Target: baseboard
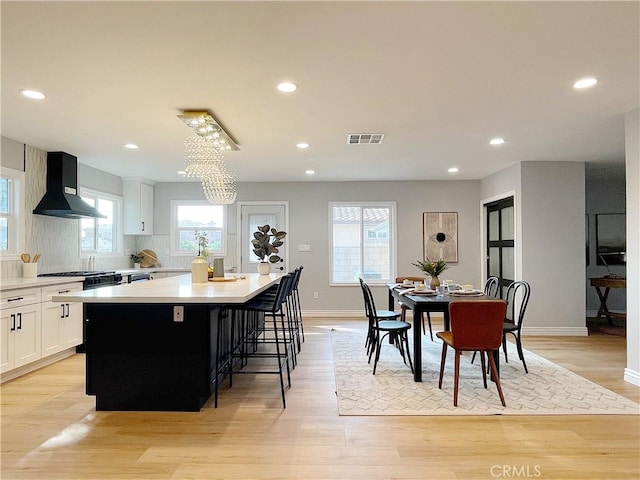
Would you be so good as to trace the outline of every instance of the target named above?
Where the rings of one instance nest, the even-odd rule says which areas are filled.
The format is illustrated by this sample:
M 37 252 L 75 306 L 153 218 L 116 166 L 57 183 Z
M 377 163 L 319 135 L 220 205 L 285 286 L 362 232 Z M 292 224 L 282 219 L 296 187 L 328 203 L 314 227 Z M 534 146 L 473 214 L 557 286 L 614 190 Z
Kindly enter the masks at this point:
M 8 371 L 0 375 L 0 383 L 4 383 L 51 364 L 55 363 L 76 353 L 76 346 L 70 348 L 20 367 Z
M 365 318 L 364 308 L 361 310 L 355 310 L 357 311 L 349 310 L 342 311 L 338 310 L 306 310 L 302 311 L 303 318 L 306 317 L 319 317 L 336 318 L 340 317 L 353 318 Z
M 586 326 L 574 327 L 523 327 L 522 332 L 523 335 L 540 336 L 588 336 L 588 330 Z
M 625 381 L 634 385 L 640 387 L 640 372 L 629 369 L 630 368 L 625 368 L 624 373 L 624 381 Z

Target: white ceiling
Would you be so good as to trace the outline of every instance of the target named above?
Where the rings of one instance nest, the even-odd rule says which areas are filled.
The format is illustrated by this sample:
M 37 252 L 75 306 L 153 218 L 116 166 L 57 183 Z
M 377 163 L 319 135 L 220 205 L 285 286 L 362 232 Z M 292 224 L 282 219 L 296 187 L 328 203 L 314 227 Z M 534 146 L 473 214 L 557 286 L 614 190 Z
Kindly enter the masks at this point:
M 183 181 L 176 172 L 183 167 L 184 140 L 191 132 L 176 116 L 183 109 L 210 109 L 242 147 L 225 158 L 228 166 L 237 171 L 239 181 L 291 181 L 429 179 L 479 179 L 520 161 L 580 161 L 622 166 L 624 161 L 624 113 L 639 106 L 639 2 L 41 2 L 2 2 L 2 135 L 46 150 L 62 150 L 77 156 L 80 162 L 120 176 L 140 176 L 159 181 Z M 347 145 L 348 133 L 385 133 L 382 145 Z M 572 83 L 587 74 L 599 78 L 598 86 L 588 91 L 574 91 Z M 44 101 L 27 100 L 17 93 L 27 87 L 47 93 Z M 299 84 L 297 93 L 284 95 L 274 88 L 283 79 Z M 503 136 L 508 142 L 499 148 L 487 145 L 493 136 Z M 312 146 L 304 152 L 296 149 L 295 144 L 304 140 Z M 129 141 L 141 145 L 135 152 L 121 146 Z M 461 169 L 455 176 L 446 172 L 453 165 Z M 305 176 L 305 169 L 316 169 L 315 177 Z

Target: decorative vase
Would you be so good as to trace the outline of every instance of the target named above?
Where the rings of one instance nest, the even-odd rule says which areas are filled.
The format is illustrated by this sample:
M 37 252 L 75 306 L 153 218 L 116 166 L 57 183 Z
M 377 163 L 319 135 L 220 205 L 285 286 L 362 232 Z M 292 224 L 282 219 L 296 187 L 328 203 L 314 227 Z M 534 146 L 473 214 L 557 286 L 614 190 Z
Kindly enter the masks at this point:
M 431 276 L 430 284 L 430 288 L 433 290 L 435 290 L 437 286 L 441 285 L 440 284 L 440 281 L 438 277 L 436 276 Z
M 135 264 L 134 262 L 134 269 L 140 269 L 141 267 L 140 268 L 140 263 L 136 262 Z
M 270 264 L 266 262 L 260 262 L 257 267 L 259 275 L 268 275 L 270 272 Z
M 208 264 L 203 256 L 197 256 L 193 261 L 191 265 L 191 271 L 192 283 L 208 283 Z

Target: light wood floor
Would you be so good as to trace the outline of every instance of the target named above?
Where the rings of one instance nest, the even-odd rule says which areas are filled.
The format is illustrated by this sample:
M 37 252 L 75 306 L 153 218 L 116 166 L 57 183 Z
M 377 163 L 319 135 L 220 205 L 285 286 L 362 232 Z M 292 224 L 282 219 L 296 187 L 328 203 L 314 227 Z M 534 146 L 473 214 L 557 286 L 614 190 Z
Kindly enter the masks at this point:
M 363 325 L 363 321 L 307 318 L 305 322 L 306 340 L 292 376 L 293 388 L 287 392 L 288 409 L 282 411 L 277 376 L 239 376 L 233 388 L 223 391 L 218 410 L 209 403 L 199 413 L 95 412 L 94 399 L 84 394 L 84 356 L 77 355 L 1 386 L 2 479 L 337 479 L 483 479 L 506 478 L 577 479 L 639 479 L 640 416 L 593 416 L 380 417 L 341 417 L 337 415 L 330 337 L 331 325 Z M 622 381 L 625 358 L 625 338 L 597 335 L 588 337 L 525 337 L 525 347 L 639 403 L 640 389 Z

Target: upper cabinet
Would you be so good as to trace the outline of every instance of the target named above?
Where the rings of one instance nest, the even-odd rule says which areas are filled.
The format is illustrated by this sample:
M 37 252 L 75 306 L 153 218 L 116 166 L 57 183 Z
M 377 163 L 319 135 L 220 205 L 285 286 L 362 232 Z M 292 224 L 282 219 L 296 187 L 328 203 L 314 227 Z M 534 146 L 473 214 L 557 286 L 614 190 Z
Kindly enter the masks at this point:
M 124 234 L 149 235 L 153 235 L 153 215 L 154 193 L 153 182 L 141 179 L 123 179 L 124 206 Z

